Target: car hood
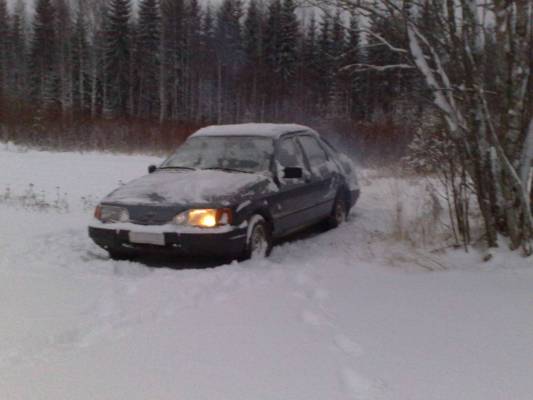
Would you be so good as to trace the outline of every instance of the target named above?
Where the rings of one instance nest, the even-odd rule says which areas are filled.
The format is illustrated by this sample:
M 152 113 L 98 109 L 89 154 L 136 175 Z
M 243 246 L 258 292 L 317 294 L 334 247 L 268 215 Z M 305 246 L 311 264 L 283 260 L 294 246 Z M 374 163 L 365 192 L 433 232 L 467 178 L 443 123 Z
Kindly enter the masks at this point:
M 215 170 L 161 170 L 134 180 L 120 187 L 107 196 L 102 202 L 117 203 L 128 205 L 185 205 L 206 204 L 229 205 L 257 195 L 264 194 L 277 190 L 277 186 L 273 182 L 266 174 L 230 172 Z

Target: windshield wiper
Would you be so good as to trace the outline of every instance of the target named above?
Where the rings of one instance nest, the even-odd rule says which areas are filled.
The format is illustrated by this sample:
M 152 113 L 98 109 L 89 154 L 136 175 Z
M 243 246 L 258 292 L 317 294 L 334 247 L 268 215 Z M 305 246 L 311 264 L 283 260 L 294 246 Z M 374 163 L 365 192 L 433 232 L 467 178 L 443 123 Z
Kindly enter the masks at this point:
M 203 168 L 203 170 L 219 170 L 231 172 L 250 173 L 250 174 L 254 172 L 250 171 L 244 170 L 239 169 L 223 167 L 211 167 L 207 168 Z
M 196 170 L 196 169 L 192 167 L 182 166 L 166 166 L 164 167 L 159 168 L 162 169 L 179 169 L 192 170 Z

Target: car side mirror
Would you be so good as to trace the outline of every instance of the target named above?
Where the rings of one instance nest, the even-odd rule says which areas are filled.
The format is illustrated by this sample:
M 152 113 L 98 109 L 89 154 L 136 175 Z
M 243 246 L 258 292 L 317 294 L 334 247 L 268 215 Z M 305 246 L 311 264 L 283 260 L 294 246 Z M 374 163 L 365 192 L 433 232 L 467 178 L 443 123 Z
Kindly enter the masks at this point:
M 299 167 L 285 167 L 284 170 L 284 178 L 287 179 L 299 179 L 303 177 L 303 169 Z
M 157 167 L 154 165 L 150 165 L 148 168 L 148 173 L 151 174 L 157 170 Z

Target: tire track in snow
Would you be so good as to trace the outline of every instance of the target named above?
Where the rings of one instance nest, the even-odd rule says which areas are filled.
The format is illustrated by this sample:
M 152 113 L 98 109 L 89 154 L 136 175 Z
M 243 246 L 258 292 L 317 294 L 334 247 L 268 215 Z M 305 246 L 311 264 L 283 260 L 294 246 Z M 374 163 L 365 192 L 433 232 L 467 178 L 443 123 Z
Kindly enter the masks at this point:
M 74 320 L 57 330 L 52 321 L 46 331 L 28 333 L 27 342 L 31 347 L 18 348 L 0 343 L 0 369 L 22 364 L 30 364 L 37 360 L 45 360 L 55 353 L 68 352 L 92 346 L 103 340 L 120 340 L 138 326 L 171 319 L 182 311 L 225 301 L 240 289 L 269 282 L 265 276 L 272 262 L 255 262 L 254 266 L 234 264 L 213 269 L 197 270 L 171 270 L 164 268 L 152 268 L 136 262 L 111 260 L 91 243 L 84 230 L 69 229 L 58 233 L 32 236 L 31 245 L 22 243 L 8 247 L 8 252 L 2 262 L 16 274 L 38 279 L 48 274 L 60 274 L 75 286 L 78 282 L 95 286 L 97 298 L 92 301 L 90 306 L 67 315 Z M 23 265 L 25 270 L 15 269 L 14 265 Z M 58 316 L 58 323 L 62 320 L 65 316 Z
M 323 334 L 330 338 L 332 351 L 343 355 L 339 358 L 338 373 L 340 387 L 349 398 L 360 400 L 377 400 L 390 398 L 390 391 L 385 383 L 378 379 L 371 379 L 358 372 L 357 365 L 357 360 L 364 352 L 363 347 L 353 339 L 354 335 L 343 330 L 337 323 L 333 312 L 328 309 L 329 292 L 320 286 L 316 279 L 311 276 L 312 272 L 300 272 L 293 274 L 293 281 L 296 287 L 294 295 L 305 302 L 301 315 L 302 322 L 312 329 L 318 330 Z M 304 263 L 303 267 L 311 269 L 310 265 Z

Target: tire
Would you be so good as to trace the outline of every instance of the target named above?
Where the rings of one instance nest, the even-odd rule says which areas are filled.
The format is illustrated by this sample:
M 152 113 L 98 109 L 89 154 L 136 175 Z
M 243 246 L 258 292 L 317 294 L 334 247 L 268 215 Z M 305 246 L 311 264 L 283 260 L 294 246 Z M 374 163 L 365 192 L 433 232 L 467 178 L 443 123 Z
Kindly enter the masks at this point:
M 272 240 L 270 227 L 262 216 L 255 214 L 250 219 L 248 223 L 247 241 L 245 253 L 243 259 L 259 259 L 268 257 L 272 249 Z
M 333 229 L 336 228 L 346 221 L 348 216 L 348 210 L 347 203 L 344 196 L 342 192 L 339 192 L 336 197 L 331 214 L 326 220 L 326 224 L 329 229 Z

